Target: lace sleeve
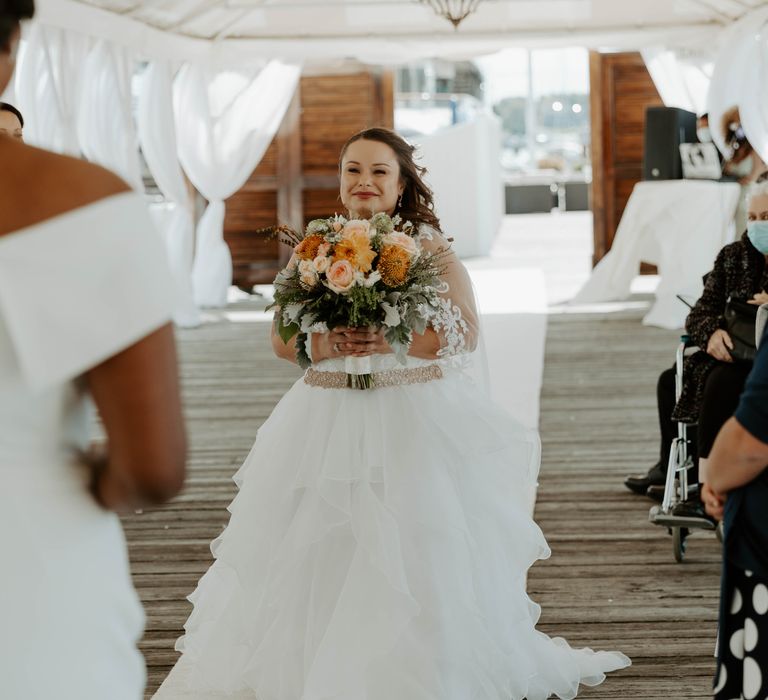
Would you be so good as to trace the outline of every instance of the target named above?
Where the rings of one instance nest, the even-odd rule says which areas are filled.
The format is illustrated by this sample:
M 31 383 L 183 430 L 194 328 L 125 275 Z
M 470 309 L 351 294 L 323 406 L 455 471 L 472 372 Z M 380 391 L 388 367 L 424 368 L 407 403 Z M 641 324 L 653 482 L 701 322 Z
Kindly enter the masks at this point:
M 446 270 L 443 276 L 444 287 L 440 290 L 440 308 L 429 323 L 440 339 L 439 357 L 446 357 L 473 352 L 477 346 L 479 331 L 478 314 L 472 285 L 468 272 L 454 252 L 450 251 L 445 259 Z M 421 233 L 421 243 L 425 251 L 434 252 L 442 248 L 449 248 L 450 243 L 435 230 L 424 228 Z

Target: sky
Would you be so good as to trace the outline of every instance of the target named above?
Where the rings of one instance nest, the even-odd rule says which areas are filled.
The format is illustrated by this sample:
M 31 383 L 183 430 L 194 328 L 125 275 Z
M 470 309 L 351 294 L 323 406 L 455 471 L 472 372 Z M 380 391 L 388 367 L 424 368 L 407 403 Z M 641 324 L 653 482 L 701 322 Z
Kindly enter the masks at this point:
M 588 54 L 586 49 L 578 48 L 564 49 L 538 49 L 533 51 L 533 75 L 534 97 L 544 94 L 559 93 L 589 93 L 589 81 Z M 486 102 L 491 105 L 506 97 L 523 96 L 527 95 L 528 66 L 527 49 L 507 49 L 492 55 L 474 59 L 484 76 Z

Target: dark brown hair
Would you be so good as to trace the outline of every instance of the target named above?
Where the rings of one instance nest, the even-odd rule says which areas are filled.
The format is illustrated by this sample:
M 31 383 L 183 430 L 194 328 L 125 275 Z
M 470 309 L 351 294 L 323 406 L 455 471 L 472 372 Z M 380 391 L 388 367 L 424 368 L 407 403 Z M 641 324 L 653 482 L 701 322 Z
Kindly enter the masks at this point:
M 417 164 L 414 159 L 415 148 L 392 130 L 381 127 L 372 127 L 359 132 L 351 137 L 344 145 L 340 153 L 339 168 L 349 146 L 356 141 L 363 140 L 380 142 L 390 147 L 395 154 L 399 165 L 401 180 L 404 186 L 402 197 L 394 212 L 400 215 L 404 221 L 409 221 L 417 227 L 424 223 L 440 231 L 440 222 L 434 211 L 433 192 L 422 179 L 427 172 L 426 168 Z
M 5 48 L 13 32 L 21 20 L 31 18 L 34 13 L 34 4 L 33 0 L 0 0 L 0 50 Z

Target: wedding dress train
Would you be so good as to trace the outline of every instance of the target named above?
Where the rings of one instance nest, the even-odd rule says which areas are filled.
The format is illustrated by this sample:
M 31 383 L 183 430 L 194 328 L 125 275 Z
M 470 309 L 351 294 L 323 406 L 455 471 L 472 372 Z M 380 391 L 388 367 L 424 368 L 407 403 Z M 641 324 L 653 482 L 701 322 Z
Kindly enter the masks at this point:
M 512 420 L 459 372 L 441 362 L 442 378 L 364 391 L 328 388 L 297 381 L 261 428 L 254 446 L 235 478 L 240 491 L 230 506 L 231 524 L 211 546 L 216 559 L 190 598 L 195 607 L 177 647 L 184 655 L 157 695 L 157 699 L 234 697 L 267 700 L 540 700 L 552 696 L 575 698 L 579 684 L 600 684 L 605 673 L 630 664 L 623 654 L 577 649 L 535 630 L 540 608 L 525 593 L 526 572 L 532 563 L 551 554 L 530 513 L 539 465 L 539 437 Z M 393 356 L 374 356 L 374 371 L 386 372 L 398 367 Z M 342 361 L 330 360 L 314 365 L 317 373 L 343 371 Z M 435 362 L 408 358 L 413 377 Z

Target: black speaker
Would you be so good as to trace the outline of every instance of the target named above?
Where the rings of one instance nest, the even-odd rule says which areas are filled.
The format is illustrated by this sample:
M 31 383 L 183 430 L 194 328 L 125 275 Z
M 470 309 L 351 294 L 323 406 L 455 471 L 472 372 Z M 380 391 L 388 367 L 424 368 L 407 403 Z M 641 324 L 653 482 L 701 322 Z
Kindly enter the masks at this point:
M 643 173 L 643 180 L 658 180 L 679 179 L 683 176 L 681 159 L 679 147 L 681 143 L 696 143 L 696 114 L 682 109 L 669 107 L 647 107 L 645 115 Z

